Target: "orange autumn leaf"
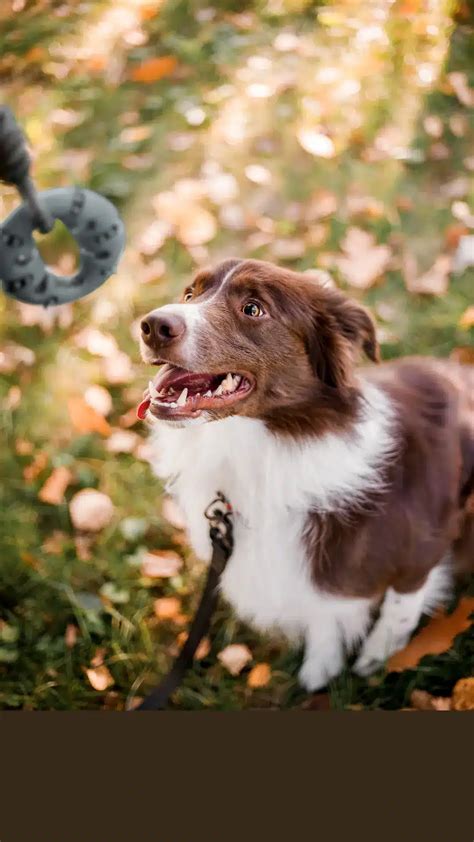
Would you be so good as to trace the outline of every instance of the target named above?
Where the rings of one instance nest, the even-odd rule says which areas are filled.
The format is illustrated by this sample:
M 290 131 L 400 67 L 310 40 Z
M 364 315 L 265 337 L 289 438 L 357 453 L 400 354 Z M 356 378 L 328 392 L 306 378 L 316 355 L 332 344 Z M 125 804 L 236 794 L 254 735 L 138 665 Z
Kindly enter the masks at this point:
M 68 409 L 72 424 L 77 431 L 82 434 L 93 432 L 97 432 L 105 436 L 109 436 L 111 432 L 111 428 L 105 418 L 94 409 L 81 397 L 73 397 L 68 400 Z
M 474 327 L 474 306 L 469 306 L 465 311 L 461 317 L 459 321 L 459 326 L 467 330 Z
M 100 665 L 96 667 L 85 669 L 86 674 L 90 684 L 96 691 L 101 692 L 105 691 L 106 689 L 114 684 L 114 680 L 109 670 L 105 665 Z
M 466 677 L 458 681 L 453 689 L 452 698 L 452 707 L 456 710 L 474 710 L 474 677 Z
M 468 629 L 471 625 L 470 614 L 474 612 L 474 597 L 462 597 L 455 610 L 449 615 L 444 612 L 434 616 L 428 623 L 408 644 L 404 649 L 394 654 L 388 662 L 387 668 L 389 672 L 414 668 L 425 655 L 433 655 L 440 654 L 448 650 L 458 634 Z
M 172 74 L 177 65 L 177 61 L 175 57 L 171 56 L 158 57 L 150 58 L 134 68 L 131 72 L 131 79 L 136 82 L 140 82 L 148 84 L 152 83 Z
M 33 481 L 44 469 L 48 462 L 48 457 L 46 453 L 39 451 L 35 456 L 31 464 L 25 467 L 23 471 L 23 476 L 26 481 L 29 482 Z
M 271 670 L 269 664 L 265 663 L 259 663 L 252 668 L 247 679 L 247 685 L 253 689 L 267 686 L 271 679 Z
M 72 478 L 72 474 L 70 470 L 64 466 L 55 468 L 40 490 L 38 496 L 41 501 L 54 505 L 58 505 L 63 502 L 66 489 Z
M 154 605 L 154 612 L 156 617 L 165 620 L 172 620 L 180 615 L 181 607 L 181 603 L 179 599 L 175 597 L 163 597 L 155 600 Z

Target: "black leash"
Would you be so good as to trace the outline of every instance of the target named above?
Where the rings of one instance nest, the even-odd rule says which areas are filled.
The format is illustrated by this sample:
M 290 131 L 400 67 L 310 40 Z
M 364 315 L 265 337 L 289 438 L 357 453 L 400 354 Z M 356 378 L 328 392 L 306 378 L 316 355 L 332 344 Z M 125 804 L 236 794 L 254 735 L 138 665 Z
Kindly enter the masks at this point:
M 233 549 L 232 507 L 221 492 L 205 511 L 205 516 L 210 522 L 209 533 L 213 548 L 212 557 L 203 593 L 186 641 L 168 673 L 158 686 L 149 694 L 135 710 L 163 710 L 167 705 L 171 696 L 180 684 L 186 672 L 192 664 L 195 652 L 200 642 L 209 629 L 212 616 L 217 603 L 219 581 Z

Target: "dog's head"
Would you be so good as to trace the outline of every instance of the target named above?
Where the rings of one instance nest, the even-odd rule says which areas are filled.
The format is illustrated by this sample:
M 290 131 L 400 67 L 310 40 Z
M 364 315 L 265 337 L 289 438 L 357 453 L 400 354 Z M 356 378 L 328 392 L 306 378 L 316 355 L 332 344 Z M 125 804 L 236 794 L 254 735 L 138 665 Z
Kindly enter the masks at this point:
M 367 312 L 340 292 L 317 283 L 305 276 L 256 260 L 226 260 L 211 271 L 201 271 L 184 292 L 181 303 L 167 305 L 152 311 L 142 321 L 141 351 L 145 362 L 163 366 L 152 382 L 140 408 L 141 418 L 148 412 L 156 418 L 176 422 L 197 418 L 212 420 L 234 415 L 263 419 L 271 427 L 292 432 L 301 431 L 309 425 L 316 429 L 323 421 L 339 424 L 354 410 L 355 395 L 353 370 L 360 349 L 373 361 L 379 357 L 373 322 Z

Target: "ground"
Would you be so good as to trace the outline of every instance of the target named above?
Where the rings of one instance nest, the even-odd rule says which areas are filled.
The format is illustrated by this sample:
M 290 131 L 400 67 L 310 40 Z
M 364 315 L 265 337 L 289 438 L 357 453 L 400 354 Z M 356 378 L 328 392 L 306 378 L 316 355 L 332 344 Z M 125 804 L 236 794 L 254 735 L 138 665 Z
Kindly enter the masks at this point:
M 68 2 L 14 0 L 0 32 L 0 77 L 3 95 L 26 130 L 35 156 L 34 174 L 40 188 L 78 183 L 101 192 L 117 204 L 128 230 L 127 247 L 117 275 L 84 301 L 48 312 L 0 299 L 1 502 L 0 520 L 0 709 L 122 709 L 163 674 L 198 600 L 202 568 L 187 549 L 182 531 L 163 516 L 163 494 L 146 461 L 146 432 L 134 412 L 149 375 L 140 363 L 136 342 L 139 316 L 175 295 L 201 264 L 234 254 L 258 257 L 303 270 L 318 270 L 373 309 L 384 359 L 415 352 L 472 360 L 473 285 L 472 250 L 473 147 L 472 8 L 462 0 L 458 5 L 410 0 L 316 4 L 310 0 L 226 0 L 210 5 L 197 0 L 117 2 Z M 178 709 L 290 708 L 308 701 L 294 679 L 302 655 L 279 642 L 255 635 L 221 605 L 213 623 L 210 645 L 173 699 Z M 407 706 L 414 688 L 448 696 L 457 680 L 470 674 L 474 651 L 473 633 L 465 630 L 445 654 L 425 657 L 414 669 L 380 674 L 365 682 L 346 671 L 313 706 L 398 709 Z M 113 516 L 98 533 L 79 531 L 71 521 L 70 500 L 84 487 L 101 490 Z M 40 245 L 47 260 L 69 273 L 76 261 L 69 238 L 59 227 Z M 249 647 L 247 666 L 234 677 L 217 655 L 235 642 Z M 156 554 L 164 549 L 178 554 L 167 557 L 173 575 L 156 576 Z M 0 220 L 18 202 L 13 189 L 5 188 L 0 197 Z

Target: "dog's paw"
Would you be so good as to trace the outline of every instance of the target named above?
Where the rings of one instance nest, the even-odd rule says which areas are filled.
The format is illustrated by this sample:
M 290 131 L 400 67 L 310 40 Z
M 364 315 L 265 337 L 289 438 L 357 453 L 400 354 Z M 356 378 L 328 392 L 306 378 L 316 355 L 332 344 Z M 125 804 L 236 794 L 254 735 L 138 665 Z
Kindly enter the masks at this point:
M 395 640 L 389 641 L 384 635 L 376 634 L 367 638 L 353 667 L 353 671 L 357 674 L 363 677 L 369 676 L 383 667 L 387 659 L 395 652 L 403 648 L 409 639 L 409 635 L 400 636 Z
M 299 682 L 302 687 L 309 692 L 314 692 L 324 687 L 335 674 L 325 663 L 320 660 L 313 657 L 304 660 L 303 664 L 299 672 L 298 677 Z

